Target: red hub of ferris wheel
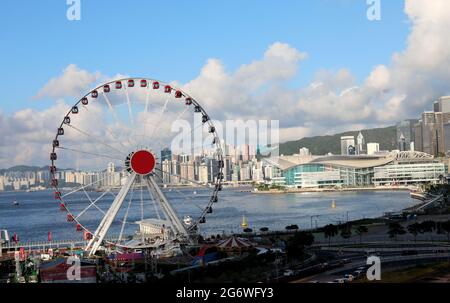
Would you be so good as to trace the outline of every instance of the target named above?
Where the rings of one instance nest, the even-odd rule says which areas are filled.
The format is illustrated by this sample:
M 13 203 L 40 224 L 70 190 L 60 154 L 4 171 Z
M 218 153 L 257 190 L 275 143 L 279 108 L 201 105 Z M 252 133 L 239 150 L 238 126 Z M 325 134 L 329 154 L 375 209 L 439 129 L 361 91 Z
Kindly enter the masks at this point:
M 136 152 L 135 152 L 131 158 L 130 162 L 130 166 L 133 171 L 140 175 L 146 175 L 150 174 L 153 170 L 155 166 L 156 162 L 154 155 L 150 152 L 146 150 L 141 150 Z

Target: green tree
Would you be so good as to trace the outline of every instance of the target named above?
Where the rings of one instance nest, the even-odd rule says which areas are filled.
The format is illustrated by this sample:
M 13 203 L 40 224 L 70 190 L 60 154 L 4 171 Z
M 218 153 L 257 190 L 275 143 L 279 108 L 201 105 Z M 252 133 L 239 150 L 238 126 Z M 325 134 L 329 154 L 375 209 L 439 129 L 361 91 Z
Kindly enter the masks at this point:
M 346 240 L 350 238 L 352 234 L 352 231 L 350 227 L 345 227 L 347 228 L 343 228 L 340 233 L 341 237 Z
M 293 259 L 301 259 L 304 257 L 305 247 L 312 245 L 314 242 L 314 236 L 312 233 L 304 231 L 300 231 L 302 232 L 296 232 L 293 236 L 288 239 L 286 247 L 287 257 L 292 260 Z
M 398 235 L 402 235 L 406 233 L 405 229 L 403 227 L 400 223 L 396 222 L 391 222 L 393 223 L 389 223 L 388 228 L 388 233 L 390 238 L 395 238 L 393 239 L 397 240 Z
M 447 236 L 448 242 L 450 242 L 450 220 L 443 222 L 441 222 L 441 230 L 445 232 Z
M 421 229 L 421 225 L 420 224 L 416 222 L 416 223 L 408 225 L 407 229 L 409 233 L 413 235 L 414 236 L 414 240 L 416 243 L 417 236 L 419 232 L 420 234 Z
M 356 228 L 356 233 L 360 238 L 360 243 L 362 243 L 362 235 L 366 233 L 368 233 L 368 228 L 366 226 L 362 225 L 361 225 Z
M 329 246 L 331 246 L 331 238 L 337 235 L 338 233 L 338 228 L 337 226 L 332 224 L 329 224 L 323 227 L 323 231 L 325 238 L 328 238 L 329 242 Z

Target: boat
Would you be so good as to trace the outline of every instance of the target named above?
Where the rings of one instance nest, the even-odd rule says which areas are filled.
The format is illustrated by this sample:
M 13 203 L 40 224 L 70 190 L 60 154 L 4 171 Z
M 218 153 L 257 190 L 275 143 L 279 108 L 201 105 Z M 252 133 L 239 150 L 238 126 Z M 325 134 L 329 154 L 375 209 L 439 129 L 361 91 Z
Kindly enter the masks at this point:
M 248 222 L 246 217 L 245 216 L 244 214 L 242 220 L 241 225 L 242 228 L 247 228 L 248 226 Z
M 194 190 L 193 195 L 197 195 L 197 191 L 195 191 Z
M 14 206 L 19 206 L 19 202 L 16 200 L 14 200 L 13 203 Z
M 336 208 L 336 201 L 334 200 L 332 200 L 331 207 L 331 208 L 335 209 L 333 208 Z
M 185 216 L 183 219 L 184 224 L 187 226 L 191 226 L 192 224 L 192 218 L 189 216 Z

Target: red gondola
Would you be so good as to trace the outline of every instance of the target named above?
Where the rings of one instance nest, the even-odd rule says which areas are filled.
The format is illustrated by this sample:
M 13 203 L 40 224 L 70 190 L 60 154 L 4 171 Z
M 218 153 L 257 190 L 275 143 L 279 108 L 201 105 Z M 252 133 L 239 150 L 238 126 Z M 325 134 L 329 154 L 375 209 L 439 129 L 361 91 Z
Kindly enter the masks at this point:
M 128 87 L 134 87 L 135 83 L 134 80 L 130 79 L 129 81 L 128 79 Z
M 92 235 L 90 232 L 85 231 L 83 236 L 84 240 L 91 240 L 93 236 Z
M 67 210 L 65 204 L 64 203 L 60 203 L 60 211 L 66 211 Z
M 81 101 L 82 104 L 84 105 L 88 105 L 88 99 L 87 98 L 83 98 Z
M 67 221 L 69 222 L 73 222 L 74 220 L 73 216 L 70 214 L 68 214 L 67 217 Z
M 153 84 L 153 89 L 159 89 L 160 87 L 159 82 L 155 81 L 156 82 L 153 82 L 152 86 Z
M 181 98 L 183 96 L 181 91 L 177 90 L 175 93 L 175 98 Z
M 61 200 L 61 192 L 55 192 L 54 194 L 55 200 Z
M 93 98 L 97 98 L 98 97 L 98 93 L 95 89 L 91 94 L 92 99 Z
M 79 224 L 77 224 L 76 227 L 76 231 L 78 231 L 78 232 L 83 230 L 82 226 Z
M 118 80 L 115 84 L 115 88 L 117 89 L 121 89 L 122 87 L 122 83 L 119 81 Z
M 143 87 L 147 87 L 147 80 L 143 79 L 145 80 L 141 80 L 140 82 L 140 86 Z
M 171 93 L 172 89 L 170 85 L 166 85 L 164 89 L 164 92 L 167 93 Z
M 110 91 L 110 86 L 108 85 L 104 85 L 103 88 L 103 90 L 105 93 L 109 93 Z
M 51 182 L 51 184 L 53 187 L 57 187 L 58 185 L 58 180 L 56 179 L 52 179 Z
M 187 105 L 191 105 L 192 103 L 192 98 L 189 97 L 185 99 L 185 104 Z

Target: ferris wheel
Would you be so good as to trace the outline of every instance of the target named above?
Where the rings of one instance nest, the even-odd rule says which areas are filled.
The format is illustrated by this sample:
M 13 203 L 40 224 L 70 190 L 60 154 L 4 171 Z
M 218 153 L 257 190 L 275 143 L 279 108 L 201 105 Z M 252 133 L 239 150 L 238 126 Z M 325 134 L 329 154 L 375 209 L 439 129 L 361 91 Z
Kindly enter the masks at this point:
M 98 86 L 83 96 L 70 108 L 60 124 L 52 144 L 50 173 L 55 199 L 59 204 L 60 210 L 66 214 L 68 222 L 74 223 L 74 231 L 83 232 L 85 240 L 89 241 L 85 249 L 91 256 L 102 247 L 133 249 L 166 247 L 170 244 L 193 244 L 198 234 L 199 227 L 206 222 L 206 216 L 213 213 L 213 205 L 218 202 L 218 194 L 222 190 L 224 159 L 218 132 L 211 119 L 199 102 L 183 91 L 160 81 L 142 78 L 126 78 L 108 82 Z M 183 133 L 174 135 L 181 128 Z

